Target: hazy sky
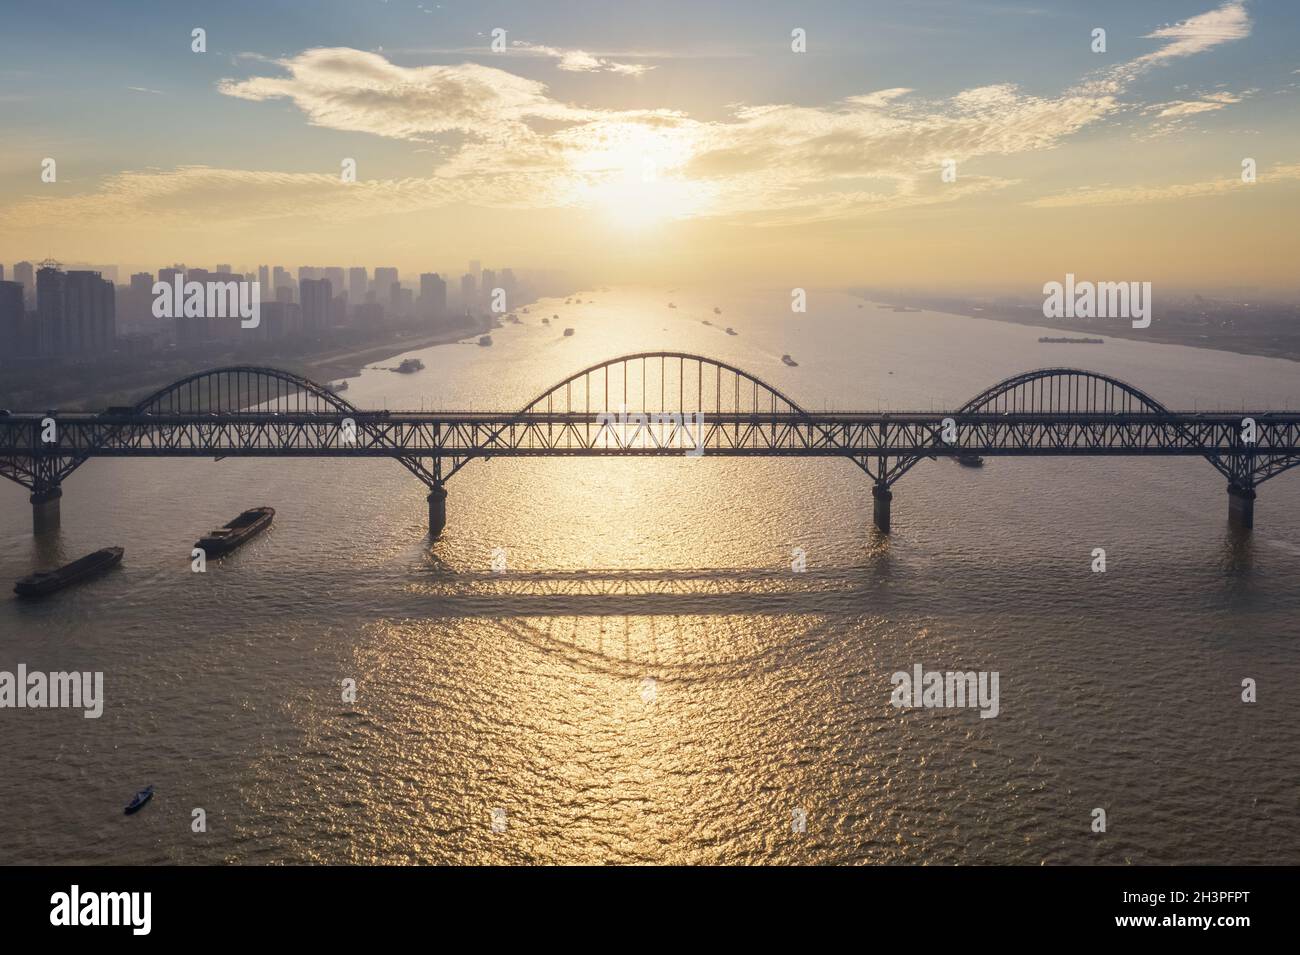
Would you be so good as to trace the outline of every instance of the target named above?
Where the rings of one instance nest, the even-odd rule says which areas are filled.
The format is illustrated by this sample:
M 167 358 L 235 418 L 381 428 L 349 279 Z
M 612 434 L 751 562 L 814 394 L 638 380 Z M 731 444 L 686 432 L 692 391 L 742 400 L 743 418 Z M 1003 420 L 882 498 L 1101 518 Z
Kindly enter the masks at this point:
M 903 2 L 412 2 L 408 0 L 43 2 L 5 9 L 0 37 L 0 262 L 41 258 L 127 264 L 399 265 L 404 271 L 484 265 L 567 268 L 598 281 L 733 281 L 796 285 L 857 284 L 1029 289 L 1063 275 L 1200 287 L 1258 285 L 1300 293 L 1295 234 L 1300 198 L 1300 4 L 1290 0 L 910 0 Z M 44 158 L 57 160 L 57 182 L 41 182 Z M 1258 182 L 1242 183 L 1244 158 L 1256 160 Z M 207 52 L 191 51 L 193 28 L 205 29 Z M 1106 29 L 1106 52 L 1092 52 L 1094 28 Z M 791 50 L 794 29 L 806 31 L 806 53 Z M 355 160 L 357 182 L 342 182 L 344 160 Z M 505 52 L 490 49 L 496 28 L 505 30 Z M 955 163 L 955 181 L 943 181 L 944 161 Z

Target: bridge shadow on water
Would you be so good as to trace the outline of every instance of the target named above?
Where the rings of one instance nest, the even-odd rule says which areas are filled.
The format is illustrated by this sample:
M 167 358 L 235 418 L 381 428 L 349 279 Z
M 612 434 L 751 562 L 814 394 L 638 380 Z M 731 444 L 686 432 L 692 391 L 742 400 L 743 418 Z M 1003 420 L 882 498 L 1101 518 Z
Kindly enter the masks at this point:
M 886 561 L 868 565 L 797 571 L 787 568 L 738 568 L 687 570 L 647 570 L 637 569 L 482 572 L 437 572 L 410 582 L 406 591 L 419 597 L 424 613 L 432 615 L 514 618 L 554 616 L 768 615 L 862 613 L 873 592 L 891 579 L 891 565 Z

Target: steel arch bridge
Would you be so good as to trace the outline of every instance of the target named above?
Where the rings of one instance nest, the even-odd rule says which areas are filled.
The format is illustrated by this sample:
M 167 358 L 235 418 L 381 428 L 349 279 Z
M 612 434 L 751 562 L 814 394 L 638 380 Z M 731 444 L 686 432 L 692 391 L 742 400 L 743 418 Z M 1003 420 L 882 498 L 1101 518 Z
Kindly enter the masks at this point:
M 808 411 L 770 383 L 727 362 L 683 352 L 655 351 L 617 357 L 578 371 L 542 392 L 518 410 L 423 412 L 361 409 L 312 380 L 279 369 L 250 366 L 216 368 L 187 376 L 129 406 L 94 414 L 19 413 L 0 416 L 0 474 L 29 488 L 37 531 L 57 524 L 62 481 L 93 457 L 385 457 L 395 459 L 429 487 L 430 533 L 439 534 L 446 523 L 446 482 L 474 458 L 549 456 L 704 456 L 846 457 L 871 478 L 875 524 L 888 532 L 893 484 L 925 458 L 980 456 L 1202 456 L 1228 480 L 1230 516 L 1236 524 L 1251 527 L 1256 486 L 1300 463 L 1300 411 L 1233 412 L 1175 412 L 1134 386 L 1097 372 L 1068 368 L 1032 370 L 996 383 L 951 412 Z

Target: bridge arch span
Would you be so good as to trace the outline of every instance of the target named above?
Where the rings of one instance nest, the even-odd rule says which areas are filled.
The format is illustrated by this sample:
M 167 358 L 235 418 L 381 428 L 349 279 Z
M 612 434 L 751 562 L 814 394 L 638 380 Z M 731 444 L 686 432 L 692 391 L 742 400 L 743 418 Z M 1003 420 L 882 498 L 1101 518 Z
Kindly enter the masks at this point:
M 1139 411 L 1167 412 L 1167 408 L 1154 398 L 1134 386 L 1108 375 L 1088 370 L 1063 367 L 1054 367 L 1025 372 L 1006 379 L 984 390 L 961 406 L 960 413 L 1123 413 Z
M 964 403 L 955 414 L 991 414 L 1006 413 L 1029 414 L 1121 414 L 1139 412 L 1167 413 L 1168 409 L 1159 401 L 1140 389 L 1112 376 L 1090 370 L 1065 367 L 1051 367 L 1023 372 L 991 385 Z M 889 487 L 922 460 L 925 454 L 900 459 L 885 472 L 884 484 Z M 945 443 L 937 429 L 929 443 L 936 447 Z M 1211 457 L 1211 464 L 1221 466 Z
M 285 413 L 354 412 L 358 410 L 352 404 L 311 379 L 280 369 L 258 366 L 228 366 L 200 371 L 177 380 L 141 400 L 135 407 L 137 413 L 169 414 L 232 413 L 248 410 Z
M 367 432 L 380 443 L 396 447 L 390 432 L 377 423 L 369 421 L 361 410 L 323 385 L 303 376 L 277 368 L 260 366 L 227 366 L 202 371 L 183 377 L 141 400 L 135 407 L 137 413 L 170 414 L 235 413 L 239 412 L 297 414 L 311 413 L 358 415 L 356 427 Z M 437 483 L 436 474 L 418 457 L 397 456 L 397 460 L 409 471 L 431 488 Z
M 753 411 L 804 414 L 804 409 L 777 388 L 736 366 L 703 355 L 674 351 L 655 351 L 630 354 L 608 359 L 578 371 L 545 390 L 521 409 L 520 414 L 542 410 L 562 413 L 566 411 L 587 413 L 616 412 L 625 407 L 630 411 L 695 413 Z

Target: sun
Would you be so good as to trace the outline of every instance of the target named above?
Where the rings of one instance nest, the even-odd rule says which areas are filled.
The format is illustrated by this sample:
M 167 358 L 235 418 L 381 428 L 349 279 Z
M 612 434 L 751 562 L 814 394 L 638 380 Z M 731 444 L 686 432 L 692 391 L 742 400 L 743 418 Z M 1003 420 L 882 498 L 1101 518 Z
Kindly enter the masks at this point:
M 704 212 L 707 203 L 707 190 L 702 183 L 691 181 L 682 170 L 694 153 L 693 143 L 676 128 L 661 128 L 637 122 L 616 122 L 585 128 L 584 139 L 572 153 L 572 167 L 578 178 L 575 197 L 579 203 L 599 211 L 610 224 L 619 229 L 640 231 Z

